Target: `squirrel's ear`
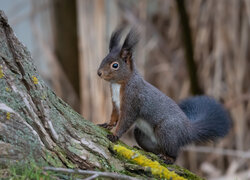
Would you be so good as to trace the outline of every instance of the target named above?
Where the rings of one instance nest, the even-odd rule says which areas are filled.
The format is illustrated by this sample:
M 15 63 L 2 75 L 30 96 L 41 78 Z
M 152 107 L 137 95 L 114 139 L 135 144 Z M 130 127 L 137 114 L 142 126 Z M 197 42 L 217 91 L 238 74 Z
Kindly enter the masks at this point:
M 139 35 L 135 28 L 132 28 L 126 37 L 122 47 L 121 50 L 121 55 L 120 53 L 121 58 L 123 58 L 128 59 L 126 58 L 131 57 L 134 49 L 139 40 Z
M 119 46 L 120 41 L 121 37 L 121 36 L 123 29 L 124 28 L 120 27 L 116 29 L 117 30 L 112 33 L 109 45 L 109 51 L 110 51 L 115 47 Z

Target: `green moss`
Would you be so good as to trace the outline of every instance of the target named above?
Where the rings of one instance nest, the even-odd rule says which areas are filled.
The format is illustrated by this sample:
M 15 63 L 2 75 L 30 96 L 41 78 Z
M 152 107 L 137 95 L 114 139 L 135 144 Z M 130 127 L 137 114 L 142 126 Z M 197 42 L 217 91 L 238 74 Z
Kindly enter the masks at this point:
M 199 177 L 193 173 L 184 168 L 180 167 L 176 165 L 168 165 L 169 170 L 170 169 L 174 169 L 178 174 L 180 174 L 187 179 L 194 180 L 203 180 L 203 178 Z
M 20 180 L 24 180 L 28 179 L 37 180 L 43 179 L 44 180 L 56 179 L 56 174 L 54 173 L 48 172 L 44 172 L 41 168 L 45 165 L 42 163 L 36 163 L 33 161 L 22 161 L 14 164 L 10 164 L 9 168 L 2 169 L 1 173 L 0 174 L 0 179 L 5 179 Z
M 57 155 L 54 153 L 50 152 L 46 150 L 45 152 L 45 156 L 44 158 L 46 163 L 47 161 L 48 165 L 50 165 L 56 167 L 63 167 L 63 165 L 60 159 L 58 159 Z
M 73 168 L 71 169 L 76 168 L 77 168 L 77 166 L 71 162 L 71 161 L 67 159 L 67 155 L 66 154 L 61 148 L 57 147 L 56 146 L 55 150 L 56 148 L 55 153 L 56 151 L 58 156 L 64 164 L 69 168 Z
M 111 166 L 107 161 L 107 160 L 103 158 L 99 158 L 98 161 L 102 166 L 104 171 L 105 170 L 106 172 L 106 170 L 111 171 L 112 171 L 112 167 Z M 113 170 L 114 170 L 114 169 L 113 168 Z
M 0 79 L 4 77 L 4 75 L 3 70 L 1 64 L 0 66 Z
M 81 149 L 81 145 L 76 143 L 72 143 L 70 146 L 68 143 L 67 147 L 69 151 L 75 154 L 80 155 L 82 154 L 82 150 L 78 150 Z

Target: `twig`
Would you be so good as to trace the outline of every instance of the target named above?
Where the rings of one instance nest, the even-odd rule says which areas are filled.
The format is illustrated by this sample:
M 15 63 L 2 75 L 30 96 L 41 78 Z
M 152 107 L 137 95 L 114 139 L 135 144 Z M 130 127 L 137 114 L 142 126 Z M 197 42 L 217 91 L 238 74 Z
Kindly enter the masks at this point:
M 75 174 L 86 175 L 96 175 L 104 177 L 109 177 L 119 179 L 134 180 L 138 180 L 138 178 L 134 178 L 126 175 L 116 174 L 118 173 L 104 172 L 92 171 L 88 170 L 72 169 L 63 168 L 49 167 L 44 167 L 43 169 L 46 171 L 51 171 L 65 173 Z M 92 176 L 88 178 L 94 177 Z
M 248 151 L 234 150 L 230 149 L 214 148 L 202 146 L 190 146 L 183 149 L 186 151 L 190 151 L 202 153 L 211 153 L 221 155 L 229 156 L 233 156 L 242 158 L 246 158 L 250 159 L 250 151 Z
M 95 174 L 89 177 L 84 179 L 85 180 L 91 180 L 96 178 L 100 175 L 97 174 Z
M 244 101 L 250 101 L 250 94 L 248 93 L 246 94 L 242 94 L 239 96 L 238 96 L 235 98 L 229 101 L 225 104 L 225 107 L 230 108 L 232 108 L 240 104 Z

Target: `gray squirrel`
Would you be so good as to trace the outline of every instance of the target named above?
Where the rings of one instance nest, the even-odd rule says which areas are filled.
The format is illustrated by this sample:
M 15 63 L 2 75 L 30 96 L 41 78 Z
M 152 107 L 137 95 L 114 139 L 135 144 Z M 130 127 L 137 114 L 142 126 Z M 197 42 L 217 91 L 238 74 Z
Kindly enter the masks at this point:
M 134 49 L 139 40 L 137 31 L 132 28 L 127 35 L 122 46 L 120 46 L 120 42 L 123 28 L 121 28 L 112 33 L 109 45 L 109 53 L 102 61 L 97 73 L 103 79 L 110 82 L 113 108 L 110 122 L 99 125 L 110 130 L 117 125 L 115 132 L 107 136 L 110 141 L 115 142 L 135 123 L 134 134 L 136 141 L 140 147 L 147 151 L 155 153 L 164 159 L 166 163 L 171 164 L 175 162 L 180 148 L 189 143 L 202 141 L 215 140 L 216 138 L 225 136 L 228 132 L 230 128 L 230 119 L 228 114 L 221 104 L 211 97 L 205 96 L 198 96 L 187 99 L 178 104 L 155 87 L 143 79 L 143 78 L 138 72 L 136 68 L 133 56 Z

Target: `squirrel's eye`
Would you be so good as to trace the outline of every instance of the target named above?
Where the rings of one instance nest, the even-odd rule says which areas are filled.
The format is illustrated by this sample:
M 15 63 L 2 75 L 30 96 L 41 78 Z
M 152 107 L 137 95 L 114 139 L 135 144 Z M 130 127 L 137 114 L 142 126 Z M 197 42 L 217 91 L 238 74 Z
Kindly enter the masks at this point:
M 118 70 L 117 69 L 119 68 L 119 64 L 116 62 L 115 62 L 111 64 L 112 69 Z

